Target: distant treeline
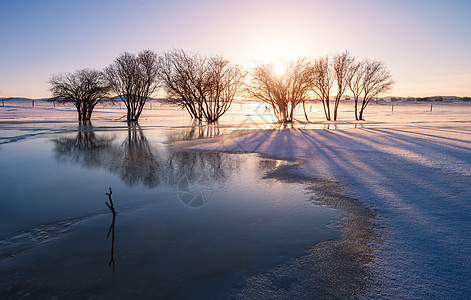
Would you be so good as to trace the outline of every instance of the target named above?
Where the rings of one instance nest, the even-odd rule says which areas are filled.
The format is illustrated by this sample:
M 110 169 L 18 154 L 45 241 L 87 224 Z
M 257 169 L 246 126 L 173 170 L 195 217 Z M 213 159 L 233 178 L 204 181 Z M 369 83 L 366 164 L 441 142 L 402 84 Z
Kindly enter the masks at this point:
M 386 97 L 377 97 L 372 100 L 377 101 L 406 102 L 414 102 L 437 101 L 462 101 L 466 102 L 471 101 L 471 97 L 445 96 L 440 96 L 418 97 L 396 97 L 388 96 Z M 0 97 L 0 101 L 51 101 L 52 98 L 38 98 L 16 97 Z M 160 98 L 150 97 L 147 101 L 165 102 L 169 99 L 166 98 Z M 342 100 L 353 100 L 353 96 L 346 95 L 342 97 Z M 321 99 L 317 98 L 313 98 L 305 101 L 321 101 Z M 244 101 L 257 101 L 259 100 L 253 99 L 238 99 Z M 114 100 L 120 100 L 116 96 Z
M 438 102 L 457 101 L 461 101 L 466 102 L 471 101 L 471 97 L 445 96 L 414 97 L 394 97 L 389 96 L 385 97 L 379 97 L 373 98 L 373 101 L 406 102 L 431 102 L 435 101 Z M 11 101 L 50 101 L 54 98 L 38 98 L 16 97 L 0 97 L 0 101 L 8 102 Z M 151 97 L 146 101 L 164 102 L 168 102 L 168 98 L 159 98 Z M 340 100 L 354 100 L 352 96 L 346 95 Z M 252 101 L 257 102 L 260 100 L 254 99 L 239 99 L 236 101 Z M 318 97 L 306 100 L 307 101 L 322 101 Z M 119 99 L 117 96 L 112 99 L 118 101 Z
M 400 101 L 414 102 L 419 101 L 417 102 L 438 101 L 471 101 L 471 97 L 467 97 L 447 96 L 431 96 L 427 97 L 387 97 L 382 99 L 384 100 L 388 100 L 394 102 L 402 102 Z

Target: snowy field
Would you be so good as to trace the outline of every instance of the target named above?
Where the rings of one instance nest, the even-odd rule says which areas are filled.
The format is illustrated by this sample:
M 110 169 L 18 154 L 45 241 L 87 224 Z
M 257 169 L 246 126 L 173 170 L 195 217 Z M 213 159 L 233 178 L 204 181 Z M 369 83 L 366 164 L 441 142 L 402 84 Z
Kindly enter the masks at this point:
M 253 102 L 234 103 L 230 110 L 217 125 L 197 126 L 199 139 L 173 143 L 176 148 L 242 153 L 256 153 L 271 158 L 296 160 L 297 166 L 288 170 L 294 177 L 300 175 L 318 180 L 331 180 L 339 183 L 346 200 L 355 198 L 369 207 L 377 214 L 376 229 L 379 238 L 371 241 L 373 259 L 365 263 L 373 275 L 370 285 L 362 297 L 463 299 L 471 295 L 471 170 L 471 103 L 458 102 L 444 103 L 371 103 L 365 114 L 366 121 L 353 121 L 352 102 L 346 101 L 340 108 L 340 120 L 336 122 L 324 122 L 320 103 L 308 103 L 306 107 L 310 122 L 306 122 L 302 111 L 297 112 L 297 123 L 287 128 L 275 127 L 273 116 L 261 104 Z M 37 100 L 34 104 L 30 101 L 6 101 L 0 108 L 0 144 L 13 142 L 33 136 L 77 130 L 75 109 Z M 192 123 L 185 111 L 154 102 L 147 105 L 139 123 L 144 127 L 174 126 L 192 128 Z M 93 126 L 102 126 L 109 129 L 123 127 L 124 107 L 98 106 L 92 116 Z M 248 281 L 247 290 L 241 293 L 247 297 L 258 296 L 256 292 L 263 290 L 272 298 L 290 296 L 289 287 L 283 292 L 269 293 L 272 282 L 267 278 L 255 278 Z
M 243 130 L 191 146 L 193 149 L 235 152 L 255 152 L 270 157 L 301 160 L 295 172 L 308 177 L 333 179 L 341 182 L 347 195 L 366 203 L 379 213 L 380 239 L 374 246 L 375 252 L 374 273 L 379 282 L 365 296 L 395 298 L 467 298 L 471 293 L 471 163 L 471 105 L 462 103 L 434 104 L 430 113 L 430 104 L 399 103 L 395 105 L 393 113 L 386 105 L 371 105 L 366 123 L 323 124 L 328 130 L 309 129 L 315 125 L 297 125 L 287 129 Z

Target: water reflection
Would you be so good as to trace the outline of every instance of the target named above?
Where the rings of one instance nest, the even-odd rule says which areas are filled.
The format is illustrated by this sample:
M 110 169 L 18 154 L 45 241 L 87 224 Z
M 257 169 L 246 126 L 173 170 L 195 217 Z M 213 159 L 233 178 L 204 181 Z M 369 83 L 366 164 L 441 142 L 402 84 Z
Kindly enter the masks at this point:
M 108 195 L 109 201 L 111 203 L 105 202 L 105 203 L 111 211 L 113 216 L 111 224 L 108 231 L 107 237 L 108 239 L 111 233 L 111 249 L 109 265 L 110 267 L 112 264 L 113 273 L 115 270 L 114 250 L 115 234 L 115 229 L 116 211 L 115 211 L 111 196 L 112 192 L 111 186 L 109 189 L 109 193 L 106 193 L 107 197 Z
M 90 122 L 81 122 L 78 127 L 76 136 L 72 138 L 66 137 L 54 139 L 56 160 L 63 161 L 69 160 L 69 161 L 80 164 L 86 167 L 92 167 L 99 164 L 102 159 L 103 159 L 100 154 L 107 151 L 111 150 L 112 141 L 115 138 L 106 136 L 96 136 L 93 126 Z
M 330 130 L 328 129 L 333 129 L 337 130 L 338 129 L 338 125 L 336 124 L 330 124 L 328 123 L 324 125 L 324 129 Z
M 280 162 L 260 159 L 253 154 L 237 155 L 203 152 L 181 152 L 166 147 L 159 136 L 169 131 L 164 128 L 131 126 L 114 130 L 113 134 L 91 126 L 79 126 L 78 132 L 70 133 L 54 140 L 52 149 L 58 160 L 69 164 L 66 169 L 51 161 L 37 173 L 53 175 L 40 182 L 30 194 L 20 193 L 12 192 L 7 204 L 21 208 L 11 213 L 12 217 L 24 223 L 37 214 L 45 216 L 35 223 L 53 224 L 80 216 L 80 222 L 59 238 L 49 238 L 47 244 L 39 244 L 30 251 L 11 258 L 8 266 L 0 269 L 5 298 L 16 298 L 23 295 L 36 299 L 77 297 L 81 296 L 105 298 L 227 299 L 245 283 L 246 279 L 269 271 L 306 254 L 306 250 L 321 242 L 337 238 L 340 234 L 337 229 L 327 226 L 330 219 L 340 217 L 340 213 L 326 207 L 311 205 L 303 185 L 276 179 L 263 179 L 267 172 L 284 165 Z M 117 214 L 98 214 L 103 208 L 103 183 L 111 181 L 119 196 L 128 201 L 116 202 L 109 190 L 107 202 L 112 213 L 113 203 L 120 209 L 119 233 L 117 227 Z M 28 157 L 41 161 L 51 157 L 50 140 L 31 140 L 43 143 L 42 151 L 22 145 Z M 183 194 L 180 200 L 192 209 L 187 209 L 178 203 L 177 195 L 171 191 L 175 188 L 194 194 Z M 135 178 L 130 183 L 142 185 L 135 188 L 125 188 L 123 172 L 130 172 L 124 178 Z M 146 188 L 144 178 L 152 178 L 151 182 L 163 187 L 150 190 Z M 25 200 L 35 198 L 35 194 L 45 195 L 40 200 L 34 199 L 37 206 L 31 207 Z M 72 180 L 74 185 L 82 187 L 71 194 L 68 187 Z M 124 183 L 117 182 L 111 173 L 119 175 Z M 16 225 L 18 233 L 26 225 Z M 14 182 L 27 182 L 28 176 Z M 81 170 L 82 166 L 99 170 Z M 30 161 L 17 161 L 26 166 Z M 223 190 L 215 190 L 219 185 L 224 185 Z M 306 269 L 317 270 L 309 264 Z M 136 163 L 140 168 L 128 167 Z M 196 210 L 207 202 L 211 204 Z M 26 207 L 28 214 L 23 211 L 21 207 Z M 312 287 L 306 283 L 302 288 Z M 94 164 L 87 163 L 93 158 Z M 14 169 L 6 169 L 13 174 Z M 71 251 L 74 259 L 70 260 Z M 115 241 L 117 254 L 115 258 Z
M 138 123 L 132 123 L 128 125 L 127 136 L 120 146 L 114 148 L 110 154 L 111 161 L 102 161 L 101 165 L 108 169 L 113 173 L 117 174 L 125 183 L 131 186 L 141 183 L 148 187 L 154 187 L 158 185 L 160 181 L 159 174 L 164 168 L 164 163 L 161 159 L 160 155 L 151 147 L 149 142 L 145 136 L 143 131 Z
M 54 139 L 55 147 L 55 157 L 60 162 L 70 162 L 79 164 L 86 168 L 103 168 L 118 176 L 129 186 L 134 186 L 138 184 L 151 188 L 164 184 L 181 187 L 183 180 L 187 180 L 187 187 L 204 182 L 209 182 L 213 185 L 221 185 L 238 167 L 238 162 L 240 158 L 234 157 L 230 159 L 216 152 L 197 152 L 169 151 L 160 145 L 156 145 L 149 142 L 145 135 L 145 131 L 138 123 L 128 125 L 126 137 L 119 144 L 116 137 L 102 136 L 95 134 L 91 125 L 80 125 L 75 137 Z M 203 128 L 194 126 L 189 132 L 185 129 L 184 137 L 190 137 L 218 134 L 217 126 Z
M 195 120 L 191 122 L 190 126 L 185 127 L 178 130 L 173 130 L 169 133 L 167 135 L 168 140 L 173 141 L 186 140 L 190 140 L 208 138 L 219 136 L 223 132 L 220 127 L 217 123 L 209 124 L 204 124 L 201 122 Z
M 107 236 L 108 239 L 110 235 L 111 232 L 111 248 L 109 266 L 113 265 L 112 266 L 113 273 L 114 271 L 115 273 L 115 268 L 114 251 L 115 233 L 115 223 L 116 215 L 117 214 L 113 213 L 112 220 Z

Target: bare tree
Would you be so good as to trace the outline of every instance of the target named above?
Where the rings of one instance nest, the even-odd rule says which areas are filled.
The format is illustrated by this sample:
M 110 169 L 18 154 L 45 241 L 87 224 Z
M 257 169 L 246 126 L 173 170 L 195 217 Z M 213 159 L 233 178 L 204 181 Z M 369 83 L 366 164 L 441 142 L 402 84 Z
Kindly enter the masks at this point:
M 288 123 L 293 122 L 293 115 L 295 107 L 307 100 L 308 95 L 311 85 L 313 74 L 313 64 L 304 58 L 293 61 L 285 62 L 285 73 L 277 75 L 275 71 L 275 63 L 260 64 L 253 69 L 250 82 L 246 90 L 248 95 L 264 102 L 271 106 L 279 123 Z
M 242 71 L 241 67 L 237 65 L 233 65 L 227 60 L 220 57 L 211 57 L 208 62 L 208 68 L 206 72 L 206 77 L 207 87 L 206 94 L 204 103 L 203 114 L 206 120 L 211 123 L 216 121 L 229 109 L 232 102 L 242 84 L 245 77 L 246 73 Z
M 312 89 L 316 95 L 320 98 L 322 102 L 326 120 L 331 121 L 330 106 L 330 92 L 332 88 L 334 81 L 334 77 L 332 68 L 327 55 L 325 58 L 320 58 L 316 59 L 313 66 L 314 70 L 314 74 L 312 82 Z
M 195 55 L 188 55 L 182 50 L 175 50 L 166 53 L 158 59 L 161 70 L 160 76 L 164 84 L 163 85 L 167 95 L 167 99 L 170 103 L 174 103 L 186 109 L 192 118 L 199 120 L 203 119 L 202 106 L 197 102 L 201 99 L 198 97 L 199 93 L 197 87 L 201 85 L 204 70 L 204 66 L 201 65 L 201 59 Z
M 52 101 L 56 101 L 62 103 L 66 103 L 70 102 L 74 104 L 78 113 L 78 121 L 86 121 L 90 120 L 93 110 L 97 103 L 108 98 L 109 87 L 104 77 L 102 72 L 90 69 L 83 69 L 73 73 L 54 75 L 49 82 L 51 86 L 50 90 L 53 96 Z
M 349 52 L 345 50 L 345 52 L 337 54 L 333 56 L 333 65 L 334 77 L 337 84 L 337 93 L 335 97 L 334 112 L 333 118 L 336 122 L 338 115 L 338 109 L 340 101 L 348 85 L 350 76 L 349 75 L 350 70 L 351 72 L 351 67 L 354 62 L 354 57 L 350 56 Z
M 353 63 L 350 69 L 348 81 L 348 85 L 350 89 L 352 92 L 354 100 L 354 107 L 355 119 L 359 121 L 358 114 L 358 102 L 364 88 L 363 84 L 364 72 L 365 68 L 364 70 L 365 61 L 360 61 L 362 62 L 357 62 Z
M 227 60 L 221 57 L 212 57 L 208 58 L 202 57 L 196 54 L 188 54 L 181 50 L 173 50 L 160 57 L 159 62 L 161 71 L 160 76 L 167 94 L 167 100 L 186 109 L 192 118 L 202 121 L 203 119 L 210 123 L 218 121 L 221 116 L 229 109 L 234 98 L 236 96 L 245 76 L 245 74 L 238 65 L 233 65 Z
M 160 83 L 159 79 L 158 58 L 156 54 L 150 50 L 144 50 L 136 55 L 127 52 L 116 58 L 114 62 L 106 68 L 104 72 L 112 90 L 124 103 L 127 109 L 127 122 L 138 121 L 146 102 L 158 88 Z
M 364 110 L 372 99 L 380 94 L 389 90 L 394 86 L 394 82 L 390 73 L 387 69 L 383 62 L 372 60 L 365 60 L 360 63 L 354 64 L 352 67 L 349 81 L 349 85 L 354 97 L 355 103 L 355 116 L 356 120 L 363 120 Z M 358 101 L 360 97 L 363 99 L 358 113 Z

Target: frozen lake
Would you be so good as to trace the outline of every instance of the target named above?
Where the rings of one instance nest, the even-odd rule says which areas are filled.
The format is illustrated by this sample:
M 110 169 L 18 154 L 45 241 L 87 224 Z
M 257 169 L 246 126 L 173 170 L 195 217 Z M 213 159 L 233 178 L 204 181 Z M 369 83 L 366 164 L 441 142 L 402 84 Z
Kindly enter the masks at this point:
M 141 297 L 292 298 L 354 297 L 417 298 L 465 298 L 470 294 L 471 262 L 471 104 L 462 102 L 442 103 L 371 103 L 367 110 L 366 121 L 352 121 L 351 104 L 341 106 L 339 122 L 323 122 L 320 103 L 307 105 L 310 122 L 305 122 L 302 111 L 297 112 L 298 123 L 292 128 L 274 128 L 272 115 L 257 103 L 235 103 L 217 126 L 194 126 L 183 111 L 156 103 L 144 110 L 140 126 L 128 126 L 121 121 L 125 111 L 117 107 L 98 107 L 92 118 L 92 126 L 78 126 L 73 107 L 53 107 L 50 102 L 10 102 L 0 109 L 1 256 L 0 271 L 0 295 L 14 298 L 53 295 L 137 295 Z M 118 212 L 114 221 L 115 239 L 106 236 L 114 218 L 104 203 L 109 185 L 113 188 L 113 201 Z M 115 263 L 115 273 L 109 265 L 112 256 Z
M 212 152 L 185 152 L 173 150 L 166 145 L 168 141 L 200 137 L 199 128 L 189 127 L 180 128 L 128 126 L 124 123 L 99 122 L 100 126 L 70 124 L 65 122 L 29 124 L 37 129 L 14 128 L 17 124 L 6 124 L 2 133 L 14 139 L 0 146 L 0 182 L 1 188 L 0 217 L 0 295 L 9 298 L 80 295 L 105 297 L 137 296 L 141 298 L 225 298 L 242 286 L 247 278 L 292 261 L 320 242 L 340 238 L 340 227 L 329 223 L 340 218 L 342 212 L 313 202 L 313 193 L 302 184 L 264 176 L 289 163 L 259 158 L 255 154 L 235 155 Z M 114 218 L 106 206 L 108 187 L 112 187 L 112 198 L 118 214 Z M 42 127 L 48 127 L 49 133 L 36 135 Z M 106 237 L 112 224 L 114 237 Z M 15 138 L 30 133 L 25 138 Z

